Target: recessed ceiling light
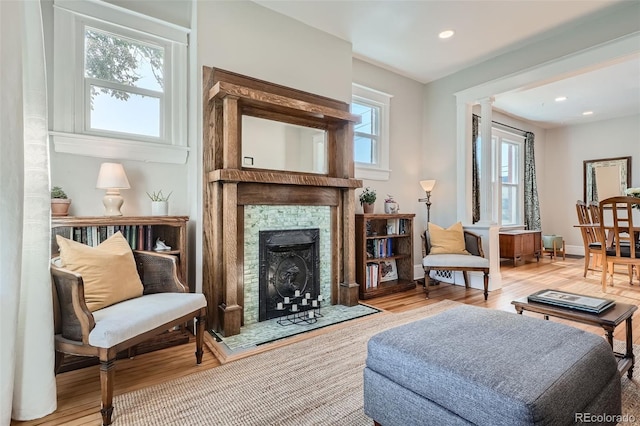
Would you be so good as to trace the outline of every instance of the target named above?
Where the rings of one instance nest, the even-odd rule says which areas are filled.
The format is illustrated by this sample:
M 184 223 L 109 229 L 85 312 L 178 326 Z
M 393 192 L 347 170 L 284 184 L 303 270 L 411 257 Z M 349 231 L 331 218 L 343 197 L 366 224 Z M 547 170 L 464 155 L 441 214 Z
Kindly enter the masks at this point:
M 561 102 L 567 100 L 567 97 L 565 96 L 560 96 L 556 98 L 555 99 L 556 102 Z
M 455 31 L 451 30 L 446 30 L 439 33 L 438 37 L 442 39 L 447 39 L 451 37 L 455 34 Z
M 591 115 L 595 112 L 592 111 L 585 111 L 581 114 L 585 116 Z

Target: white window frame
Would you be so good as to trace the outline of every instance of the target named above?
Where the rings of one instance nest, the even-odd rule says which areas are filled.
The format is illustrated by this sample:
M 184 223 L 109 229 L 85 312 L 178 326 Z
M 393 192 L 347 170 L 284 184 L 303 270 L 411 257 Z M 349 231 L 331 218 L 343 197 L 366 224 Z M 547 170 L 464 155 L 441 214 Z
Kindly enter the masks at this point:
M 53 129 L 50 133 L 55 151 L 102 158 L 128 159 L 169 163 L 185 164 L 189 150 L 187 140 L 187 54 L 189 29 L 103 2 L 89 1 L 54 0 L 54 68 L 53 91 Z M 89 106 L 86 101 L 87 80 L 84 75 L 84 48 L 85 26 L 108 32 L 144 43 L 151 43 L 164 47 L 164 82 L 163 93 L 160 103 L 160 138 L 147 136 L 89 129 Z
M 524 136 L 508 132 L 492 126 L 492 152 L 494 168 L 492 172 L 495 190 L 494 199 L 495 200 L 494 219 L 500 226 L 518 227 L 524 225 Z M 504 224 L 502 218 L 502 194 L 503 184 L 501 180 L 502 160 L 502 150 L 503 139 L 505 143 L 515 144 L 519 146 L 518 167 L 519 173 L 517 187 L 517 214 L 516 223 Z M 510 187 L 515 185 L 509 184 Z
M 378 107 L 380 112 L 379 121 L 379 131 L 376 156 L 378 160 L 377 164 L 354 162 L 355 168 L 355 177 L 359 179 L 384 180 L 389 180 L 391 170 L 389 168 L 390 161 L 389 156 L 390 149 L 389 145 L 389 120 L 390 104 L 392 95 L 354 83 L 352 85 L 352 101 L 368 105 L 372 105 Z

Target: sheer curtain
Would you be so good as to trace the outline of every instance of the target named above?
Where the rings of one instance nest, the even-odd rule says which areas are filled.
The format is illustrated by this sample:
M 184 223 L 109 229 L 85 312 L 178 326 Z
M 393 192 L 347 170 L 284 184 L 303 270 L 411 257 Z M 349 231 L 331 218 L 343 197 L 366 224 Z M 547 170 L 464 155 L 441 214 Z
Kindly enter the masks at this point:
M 0 52 L 2 59 L 0 78 L 2 101 L 0 117 L 2 125 L 2 154 L 0 158 L 0 173 L 3 198 L 0 208 L 0 233 L 2 240 L 0 247 L 1 270 L 0 325 L 2 344 L 0 348 L 0 424 L 10 424 L 10 419 L 25 420 L 39 418 L 56 410 L 56 390 L 54 373 L 53 326 L 52 297 L 49 271 L 50 231 L 49 161 L 48 157 L 46 83 L 41 10 L 39 1 L 0 1 Z

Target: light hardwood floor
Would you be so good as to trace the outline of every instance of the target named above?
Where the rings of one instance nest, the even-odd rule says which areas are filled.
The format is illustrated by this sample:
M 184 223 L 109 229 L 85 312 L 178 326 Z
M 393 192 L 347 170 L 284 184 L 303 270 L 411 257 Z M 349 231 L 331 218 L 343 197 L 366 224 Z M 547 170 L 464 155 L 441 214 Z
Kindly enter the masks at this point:
M 481 290 L 467 290 L 462 286 L 443 284 L 430 288 L 430 299 L 426 300 L 421 286 L 413 290 L 368 300 L 366 304 L 394 312 L 401 312 L 447 299 L 473 305 L 514 312 L 511 301 L 539 290 L 548 288 L 615 299 L 616 301 L 640 305 L 640 287 L 636 279 L 633 286 L 629 286 L 626 268 L 620 268 L 620 273 L 615 274 L 615 286 L 609 288 L 606 295 L 601 292 L 599 272 L 589 272 L 586 278 L 582 277 L 583 259 L 566 259 L 552 262 L 546 257 L 538 263 L 534 262 L 513 268 L 510 262 L 505 262 L 501 268 L 503 286 L 501 290 L 490 292 L 488 301 L 484 301 Z M 116 365 L 115 395 L 121 394 L 174 379 L 181 376 L 219 366 L 219 362 L 210 352 L 206 351 L 201 366 L 195 366 L 194 345 L 190 343 L 138 356 L 133 359 L 119 360 Z M 53 414 L 37 420 L 26 422 L 12 422 L 11 425 L 101 425 L 100 408 L 100 388 L 98 367 L 96 366 L 57 375 L 58 408 Z M 633 329 L 634 343 L 640 344 L 640 315 L 636 315 Z M 602 335 L 602 329 L 563 321 L 569 324 Z M 624 341 L 624 327 L 620 326 L 613 337 Z M 296 341 L 305 337 L 298 337 L 289 341 Z

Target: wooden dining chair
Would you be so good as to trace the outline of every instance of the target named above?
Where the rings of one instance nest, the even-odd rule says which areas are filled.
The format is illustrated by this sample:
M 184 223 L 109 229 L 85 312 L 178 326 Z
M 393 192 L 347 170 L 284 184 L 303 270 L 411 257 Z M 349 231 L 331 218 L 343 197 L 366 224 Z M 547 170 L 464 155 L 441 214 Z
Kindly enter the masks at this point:
M 584 271 L 583 276 L 586 277 L 587 272 L 590 268 L 591 258 L 593 258 L 593 269 L 599 266 L 602 249 L 599 236 L 598 235 L 600 231 L 597 225 L 597 221 L 595 226 L 585 226 L 594 224 L 589 206 L 581 200 L 577 200 L 576 207 L 578 222 L 581 226 L 580 228 L 583 240 L 585 257 Z
M 607 274 L 610 270 L 610 285 L 613 285 L 613 268 L 611 264 L 626 264 L 630 269 L 629 283 L 633 286 L 633 268 L 640 272 L 640 227 L 634 226 L 633 209 L 640 209 L 640 198 L 624 196 L 606 198 L 599 203 L 599 214 L 601 219 L 600 223 L 601 253 L 603 260 L 601 283 L 603 292 L 606 292 Z M 610 212 L 612 217 L 611 221 L 605 218 L 604 211 Z M 640 283 L 640 275 L 638 278 Z

